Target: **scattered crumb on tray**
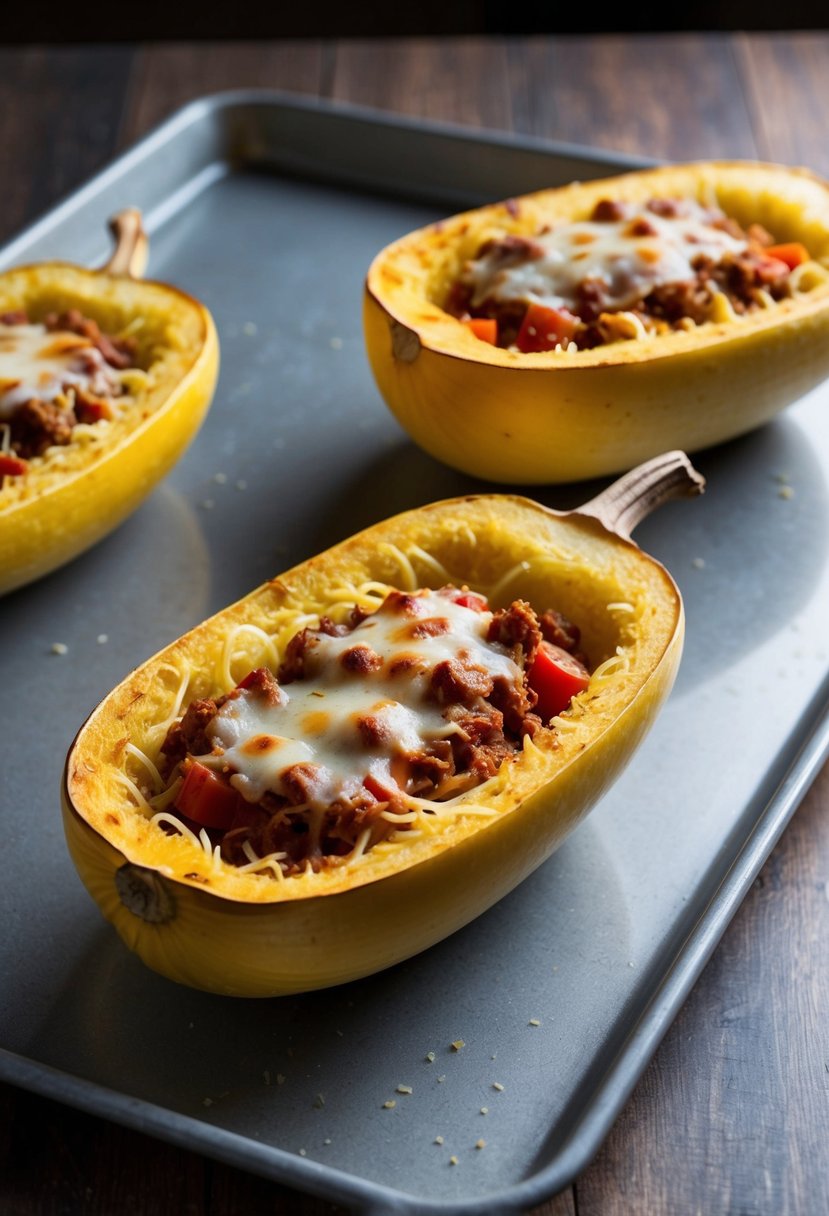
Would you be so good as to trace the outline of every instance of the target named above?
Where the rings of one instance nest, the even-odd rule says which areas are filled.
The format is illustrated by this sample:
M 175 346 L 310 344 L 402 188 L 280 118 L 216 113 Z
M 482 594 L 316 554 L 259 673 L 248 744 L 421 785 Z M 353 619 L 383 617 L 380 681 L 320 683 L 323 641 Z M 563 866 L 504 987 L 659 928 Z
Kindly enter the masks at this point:
M 787 500 L 792 499 L 795 495 L 794 489 L 788 485 L 781 485 L 778 491 L 778 497 Z
M 393 1099 L 388 1099 L 383 1104 L 383 1109 L 392 1109 L 396 1107 L 396 1101 Z
M 481 1150 L 486 1146 L 486 1142 L 483 1138 L 476 1141 L 475 1146 L 476 1150 Z
M 109 638 L 108 634 L 102 633 L 97 636 L 97 643 L 100 645 L 106 644 L 108 642 Z
M 458 1158 L 454 1155 L 449 1158 L 449 1165 L 454 1166 L 458 1164 Z
M 68 653 L 68 645 L 62 642 L 56 642 L 52 644 L 51 653 L 62 656 Z
M 537 1027 L 541 1025 L 540 1019 L 535 1018 L 529 1019 L 528 1025 L 533 1027 Z
M 505 1089 L 504 1085 L 499 1082 L 492 1082 L 492 1088 L 497 1091 L 501 1092 Z
M 443 1136 L 439 1135 L 435 1137 L 434 1142 L 435 1145 L 443 1145 L 444 1141 Z
M 454 1041 L 450 1044 L 451 1048 L 454 1052 L 458 1052 L 466 1045 L 463 1039 L 459 1039 Z
M 217 484 L 224 484 L 227 482 L 228 478 L 227 474 L 223 472 L 216 472 L 213 479 Z
M 411 1095 L 413 1091 L 412 1087 L 404 1084 L 400 1084 L 396 1086 L 396 1092 L 400 1094 L 404 1094 Z
M 691 563 L 693 567 L 700 570 L 705 568 L 705 560 L 701 557 L 695 557 Z
M 436 1054 L 433 1050 L 426 1053 L 425 1060 L 426 1062 L 433 1063 L 436 1058 Z

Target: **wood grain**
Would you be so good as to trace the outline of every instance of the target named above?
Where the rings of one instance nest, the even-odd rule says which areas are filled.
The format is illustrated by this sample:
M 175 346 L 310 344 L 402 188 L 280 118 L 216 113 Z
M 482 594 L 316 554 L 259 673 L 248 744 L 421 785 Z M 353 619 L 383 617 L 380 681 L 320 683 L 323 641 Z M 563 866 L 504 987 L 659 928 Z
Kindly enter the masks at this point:
M 506 130 L 513 129 L 510 87 L 506 68 L 507 50 L 504 41 L 477 38 L 449 40 L 350 41 L 337 49 L 331 94 L 334 99 L 390 110 L 418 117 Z
M 518 128 L 545 137 L 662 159 L 691 159 L 755 155 L 754 137 L 735 62 L 732 36 L 693 34 L 679 38 L 662 35 L 582 37 L 519 40 L 510 46 L 510 73 Z
M 735 51 L 740 71 L 745 83 L 747 101 L 754 119 L 758 153 L 762 157 L 791 164 L 802 164 L 823 175 L 829 175 L 829 145 L 825 136 L 829 129 L 829 33 L 784 34 L 772 39 L 746 34 L 735 40 Z
M 118 146 L 120 120 L 125 104 L 134 52 L 129 48 L 114 48 L 105 55 L 92 55 L 79 49 L 49 50 L 31 48 L 12 51 L 0 50 L 0 182 L 3 188 L 0 203 L 0 241 L 6 239 L 104 166 Z
M 826 69 L 829 35 L 639 35 L 322 41 L 0 51 L 0 237 L 7 237 L 174 109 L 196 96 L 229 88 L 267 87 L 308 93 L 419 116 L 522 132 L 659 158 L 758 156 L 802 163 L 829 174 L 829 74 Z M 806 797 L 597 1157 L 571 1188 L 538 1208 L 533 1216 L 709 1216 L 820 1216 L 829 1206 L 829 768 Z M 12 1088 L 0 1085 L 0 1212 L 18 1216 L 149 1214 L 153 1216 L 318 1216 L 343 1210 Z
M 277 43 L 187 44 L 160 45 L 145 48 L 136 52 L 129 99 L 124 111 L 120 141 L 122 147 L 129 145 L 180 107 L 193 99 L 232 89 L 274 89 L 325 96 L 331 71 L 332 50 L 313 40 L 297 42 L 286 41 Z
M 659 1214 L 725 1212 L 791 1216 L 829 1211 L 829 994 L 826 987 L 829 950 L 829 770 L 824 770 L 763 870 L 594 1164 L 578 1179 L 579 1216 L 623 1216 L 633 1210 Z

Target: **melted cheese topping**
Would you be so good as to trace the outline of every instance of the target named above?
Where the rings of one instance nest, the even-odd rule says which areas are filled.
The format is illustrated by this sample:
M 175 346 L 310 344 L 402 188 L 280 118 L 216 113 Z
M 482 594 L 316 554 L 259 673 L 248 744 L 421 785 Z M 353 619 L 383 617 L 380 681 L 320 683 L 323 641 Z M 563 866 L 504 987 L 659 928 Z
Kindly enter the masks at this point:
M 33 398 L 52 403 L 69 388 L 76 387 L 97 396 L 107 397 L 117 391 L 119 384 L 115 373 L 98 349 L 89 339 L 71 332 L 49 331 L 43 324 L 18 324 L 7 326 L 0 323 L 0 419 L 8 419 L 16 407 Z
M 266 792 L 283 793 L 282 775 L 294 764 L 312 764 L 320 768 L 313 786 L 314 802 L 328 805 L 340 795 L 353 796 L 369 774 L 394 788 L 393 758 L 421 750 L 431 741 L 446 737 L 458 729 L 444 718 L 442 707 L 430 694 L 430 676 L 436 665 L 448 659 L 481 668 L 491 677 L 520 682 L 524 674 L 502 645 L 485 640 L 492 613 L 472 610 L 430 590 L 407 599 L 417 612 L 409 616 L 386 604 L 343 637 L 320 636 L 306 657 L 306 677 L 280 688 L 280 700 L 275 706 L 253 691 L 242 690 L 220 708 L 209 729 L 215 748 L 224 751 L 223 761 L 236 770 L 230 781 L 248 801 L 258 802 Z M 354 670 L 347 653 L 367 646 L 376 659 L 371 669 Z M 371 718 L 371 731 L 361 731 L 360 720 Z
M 641 204 L 620 221 L 586 221 L 564 224 L 531 240 L 539 253 L 513 265 L 505 265 L 497 246 L 466 266 L 461 280 L 473 286 L 472 306 L 478 306 L 488 299 L 503 301 L 535 301 L 550 307 L 574 309 L 578 302 L 578 288 L 586 279 L 601 281 L 605 291 L 605 309 L 627 308 L 658 285 L 694 279 L 693 261 L 702 254 L 718 262 L 724 254 L 744 252 L 749 244 L 712 225 L 711 220 L 720 215 L 690 199 L 682 206 L 683 214 L 674 218 L 657 215 Z M 646 222 L 654 234 L 635 236 L 637 221 Z

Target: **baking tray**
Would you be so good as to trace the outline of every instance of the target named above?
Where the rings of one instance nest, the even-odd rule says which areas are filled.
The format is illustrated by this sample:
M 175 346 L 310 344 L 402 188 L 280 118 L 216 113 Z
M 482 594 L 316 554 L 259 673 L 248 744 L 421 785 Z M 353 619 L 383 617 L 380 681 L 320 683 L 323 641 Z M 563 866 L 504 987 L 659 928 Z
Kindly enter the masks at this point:
M 472 925 L 417 958 L 359 983 L 301 997 L 236 1002 L 184 989 L 150 973 L 122 946 L 81 887 L 64 848 L 58 805 L 61 767 L 73 735 L 94 704 L 133 667 L 164 644 L 260 582 L 377 519 L 430 500 L 491 487 L 444 468 L 410 444 L 379 400 L 363 353 L 360 312 L 361 282 L 372 255 L 395 236 L 462 206 L 631 166 L 629 158 L 502 135 L 477 134 L 272 94 L 234 93 L 190 105 L 4 249 L 0 266 L 55 256 L 93 264 L 105 257 L 104 220 L 127 203 L 144 209 L 152 240 L 150 272 L 203 298 L 217 319 L 224 360 L 215 402 L 201 434 L 169 478 L 119 531 L 70 566 L 0 601 L 4 881 L 0 893 L 0 1077 L 314 1194 L 375 1213 L 508 1214 L 536 1204 L 566 1186 L 592 1157 L 829 749 L 827 669 L 829 406 L 822 388 L 761 431 L 697 457 L 709 489 L 700 501 L 670 504 L 640 526 L 636 539 L 671 568 L 686 598 L 688 629 L 682 669 L 668 706 L 623 777 L 558 853 L 511 895 Z M 540 501 L 566 510 L 596 493 L 598 483 L 535 490 Z

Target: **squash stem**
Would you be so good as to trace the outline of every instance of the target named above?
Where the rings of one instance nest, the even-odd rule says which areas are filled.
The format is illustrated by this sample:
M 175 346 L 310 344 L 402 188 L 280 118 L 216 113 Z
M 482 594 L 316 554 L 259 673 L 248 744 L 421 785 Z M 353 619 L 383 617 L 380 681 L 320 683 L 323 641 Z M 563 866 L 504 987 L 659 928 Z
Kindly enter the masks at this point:
M 109 222 L 109 227 L 115 241 L 115 249 L 106 263 L 101 267 L 101 271 L 112 275 L 138 279 L 143 276 L 148 258 L 148 237 L 143 227 L 141 211 L 133 207 L 124 209 L 113 216 Z
M 629 539 L 636 526 L 654 510 L 670 499 L 699 495 L 704 492 L 705 480 L 692 465 L 687 455 L 679 450 L 662 454 L 638 466 L 614 482 L 597 496 L 578 508 L 575 514 L 590 516 L 600 521 L 606 528 L 625 539 Z

